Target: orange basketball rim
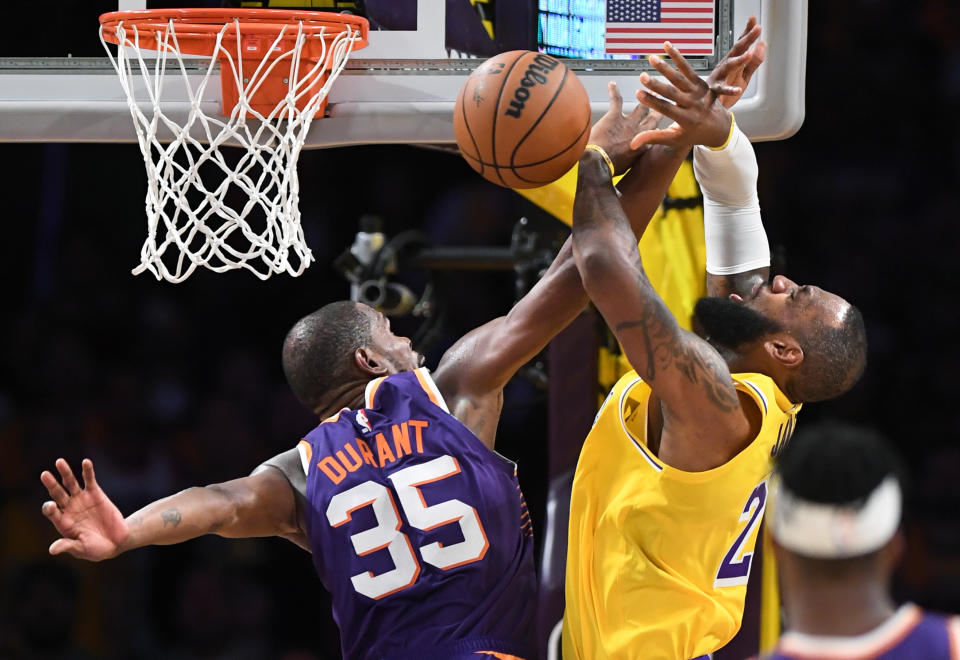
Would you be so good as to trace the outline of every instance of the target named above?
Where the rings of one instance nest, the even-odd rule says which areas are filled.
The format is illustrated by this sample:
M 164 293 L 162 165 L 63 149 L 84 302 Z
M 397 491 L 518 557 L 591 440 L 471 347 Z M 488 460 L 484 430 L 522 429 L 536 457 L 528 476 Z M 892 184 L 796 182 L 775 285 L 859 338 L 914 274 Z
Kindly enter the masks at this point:
M 222 111 L 229 116 L 237 104 L 242 89 L 247 94 L 247 106 L 265 116 L 291 91 L 289 81 L 299 79 L 307 83 L 292 91 L 296 96 L 296 107 L 302 110 L 324 83 L 330 71 L 336 44 L 348 36 L 350 51 L 367 46 L 369 26 L 367 19 L 358 16 L 326 12 L 265 9 L 186 9 L 113 11 L 100 16 L 101 36 L 106 41 L 120 46 L 131 45 L 138 49 L 217 57 L 221 67 Z M 296 74 L 305 62 L 307 69 L 320 68 L 316 75 Z M 326 102 L 325 98 L 315 113 L 322 117 Z M 292 53 L 299 53 L 299 58 L 290 57 Z

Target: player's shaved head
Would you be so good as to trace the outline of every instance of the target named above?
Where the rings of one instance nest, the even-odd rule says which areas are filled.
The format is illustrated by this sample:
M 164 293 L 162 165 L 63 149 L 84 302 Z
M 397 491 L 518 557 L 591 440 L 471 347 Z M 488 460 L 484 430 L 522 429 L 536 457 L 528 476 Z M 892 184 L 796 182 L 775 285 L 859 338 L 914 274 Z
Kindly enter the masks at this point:
M 284 341 L 282 359 L 283 368 L 287 381 L 298 400 L 315 413 L 345 384 L 357 376 L 353 368 L 354 352 L 359 348 L 368 346 L 371 340 L 371 316 L 368 308 L 352 301 L 340 301 L 329 304 L 301 319 L 291 328 Z
M 804 361 L 787 382 L 787 388 L 792 400 L 804 402 L 814 402 L 836 398 L 850 389 L 859 379 L 865 369 L 867 357 L 866 331 L 862 315 L 855 306 L 850 305 L 835 324 L 811 323 L 794 331 L 804 350 Z

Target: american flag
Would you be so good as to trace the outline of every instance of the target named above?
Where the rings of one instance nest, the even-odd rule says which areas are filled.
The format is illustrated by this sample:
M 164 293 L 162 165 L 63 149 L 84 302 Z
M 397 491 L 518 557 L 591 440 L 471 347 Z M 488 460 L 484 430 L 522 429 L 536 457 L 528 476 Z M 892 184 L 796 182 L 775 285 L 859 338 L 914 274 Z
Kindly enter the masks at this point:
M 663 52 L 662 43 L 668 40 L 684 55 L 709 55 L 714 53 L 714 37 L 715 5 L 714 0 L 606 0 L 605 52 L 609 54 L 650 54 Z

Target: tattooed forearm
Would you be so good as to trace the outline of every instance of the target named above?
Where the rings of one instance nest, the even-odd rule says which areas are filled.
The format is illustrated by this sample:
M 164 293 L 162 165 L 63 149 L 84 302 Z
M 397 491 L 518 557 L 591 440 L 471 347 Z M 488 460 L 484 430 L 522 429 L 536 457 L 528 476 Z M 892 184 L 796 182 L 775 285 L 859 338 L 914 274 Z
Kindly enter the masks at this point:
M 638 285 L 644 292 L 642 297 L 648 301 L 641 311 L 640 317 L 617 323 L 614 329 L 619 338 L 622 332 L 632 331 L 640 333 L 647 363 L 634 365 L 642 377 L 649 383 L 653 383 L 659 374 L 671 368 L 678 370 L 689 382 L 700 385 L 710 401 L 722 411 L 735 410 L 739 404 L 738 398 L 725 362 L 712 348 L 698 340 L 694 340 L 678 327 L 670 311 L 657 297 L 642 270 L 638 278 Z
M 166 510 L 161 513 L 161 518 L 163 523 L 163 527 L 167 527 L 168 524 L 174 527 L 178 526 L 181 521 L 181 514 L 179 510 L 175 508 Z
M 725 363 L 712 347 L 682 330 L 665 304 L 654 290 L 645 273 L 634 233 L 610 183 L 609 172 L 598 157 L 586 156 L 581 159 L 574 208 L 573 234 L 575 255 L 586 290 L 614 330 L 639 374 L 651 385 L 671 369 L 678 371 L 686 381 L 701 389 L 715 406 L 724 411 L 734 411 L 740 403 Z

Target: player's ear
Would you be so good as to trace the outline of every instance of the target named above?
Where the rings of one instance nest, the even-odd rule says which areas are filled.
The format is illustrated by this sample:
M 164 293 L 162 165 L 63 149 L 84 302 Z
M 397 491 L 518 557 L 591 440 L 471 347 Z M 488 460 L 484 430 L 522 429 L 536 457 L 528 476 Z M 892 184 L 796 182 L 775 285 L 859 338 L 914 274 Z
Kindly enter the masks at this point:
M 375 351 L 365 347 L 360 347 L 355 350 L 354 355 L 354 362 L 357 367 L 362 373 L 375 377 L 379 377 L 388 373 L 388 368 L 385 360 Z
M 764 342 L 763 348 L 766 353 L 780 364 L 789 368 L 794 368 L 799 366 L 805 357 L 802 348 L 795 338 L 789 334 L 784 332 L 779 332 L 768 337 Z

